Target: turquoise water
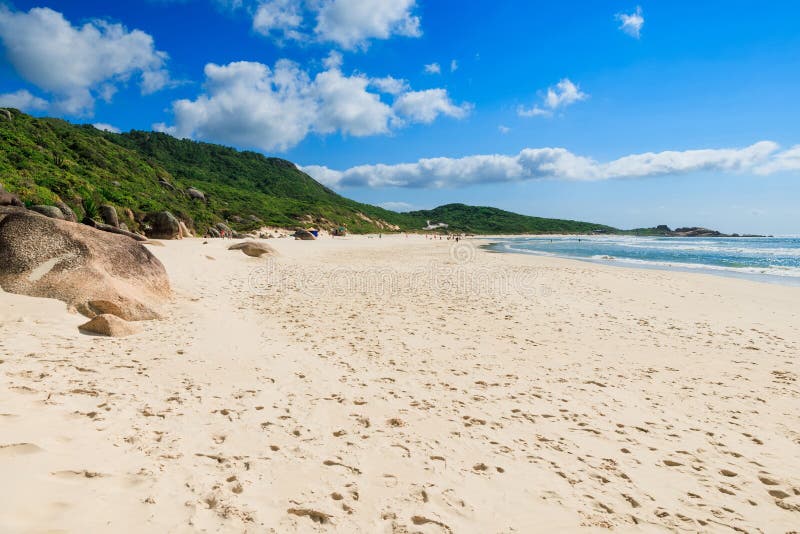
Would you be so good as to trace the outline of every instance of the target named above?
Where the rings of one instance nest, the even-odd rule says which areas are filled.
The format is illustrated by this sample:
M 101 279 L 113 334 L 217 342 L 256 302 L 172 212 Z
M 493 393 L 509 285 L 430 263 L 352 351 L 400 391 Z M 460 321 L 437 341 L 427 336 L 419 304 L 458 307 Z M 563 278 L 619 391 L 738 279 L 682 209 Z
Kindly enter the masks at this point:
M 557 256 L 623 266 L 711 272 L 715 274 L 739 276 L 795 285 L 800 285 L 800 237 L 748 238 L 695 238 L 608 236 L 564 236 L 560 237 L 524 237 L 493 239 L 487 248 L 494 251 Z

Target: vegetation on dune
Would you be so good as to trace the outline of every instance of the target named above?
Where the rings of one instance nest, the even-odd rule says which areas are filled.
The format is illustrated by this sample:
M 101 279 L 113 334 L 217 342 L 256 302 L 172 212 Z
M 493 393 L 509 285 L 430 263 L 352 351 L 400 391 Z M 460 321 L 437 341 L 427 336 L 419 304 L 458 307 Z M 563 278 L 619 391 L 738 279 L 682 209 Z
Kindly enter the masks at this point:
M 81 218 L 85 215 L 96 216 L 97 207 L 104 204 L 115 206 L 121 220 L 134 230 L 139 229 L 145 213 L 167 210 L 201 233 L 214 223 L 224 221 L 237 230 L 244 231 L 265 225 L 288 227 L 312 225 L 329 229 L 343 225 L 354 233 L 421 230 L 427 221 L 448 223 L 450 231 L 480 234 L 501 233 L 586 233 L 598 230 L 617 232 L 611 227 L 590 223 L 525 216 L 493 208 L 450 204 L 430 210 L 399 213 L 347 199 L 312 179 L 289 161 L 213 144 L 177 139 L 163 133 L 134 131 L 120 134 L 97 130 L 92 125 L 75 125 L 59 119 L 33 117 L 11 109 L 10 116 L 0 116 L 0 181 L 9 192 L 16 193 L 28 205 L 64 202 Z M 204 192 L 205 200 L 193 198 L 187 191 L 190 187 Z

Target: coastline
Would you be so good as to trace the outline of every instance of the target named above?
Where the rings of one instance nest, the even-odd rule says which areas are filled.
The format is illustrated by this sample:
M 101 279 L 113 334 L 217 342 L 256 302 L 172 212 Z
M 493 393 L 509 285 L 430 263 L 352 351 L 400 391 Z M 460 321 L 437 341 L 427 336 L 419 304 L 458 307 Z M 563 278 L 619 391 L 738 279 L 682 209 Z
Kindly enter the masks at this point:
M 800 289 L 694 273 L 626 268 L 552 257 L 486 253 L 471 243 L 386 235 L 303 241 L 272 239 L 276 257 L 262 261 L 226 248 L 235 241 L 187 239 L 149 248 L 166 266 L 175 293 L 162 321 L 143 322 L 143 333 L 119 340 L 80 335 L 75 327 L 84 318 L 66 312 L 63 303 L 0 292 L 0 367 L 4 380 L 0 393 L 0 466 L 13 482 L 0 489 L 6 513 L 0 515 L 0 530 L 98 530 L 213 531 L 331 532 L 418 530 L 425 533 L 559 529 L 573 531 L 637 531 L 792 528 L 800 514 L 800 469 L 796 468 L 800 337 L 797 330 Z
M 776 274 L 774 267 L 759 267 L 753 266 L 729 267 L 709 263 L 632 258 L 612 255 L 600 254 L 585 256 L 534 249 L 512 248 L 503 240 L 532 238 L 547 239 L 581 238 L 581 236 L 555 234 L 536 236 L 495 236 L 488 238 L 474 238 L 490 240 L 479 247 L 489 252 L 503 254 L 518 254 L 542 257 L 556 257 L 569 260 L 615 267 L 690 273 L 698 273 L 742 280 L 795 287 L 800 286 L 800 275 Z M 736 237 L 735 241 L 751 239 L 753 240 L 770 239 L 758 237 Z M 707 239 L 712 241 L 719 238 L 713 237 L 693 238 L 694 239 Z M 591 236 L 584 239 L 591 243 Z M 642 236 L 628 236 L 635 239 Z M 505 250 L 499 247 L 506 244 Z M 668 238 L 669 240 L 682 238 Z

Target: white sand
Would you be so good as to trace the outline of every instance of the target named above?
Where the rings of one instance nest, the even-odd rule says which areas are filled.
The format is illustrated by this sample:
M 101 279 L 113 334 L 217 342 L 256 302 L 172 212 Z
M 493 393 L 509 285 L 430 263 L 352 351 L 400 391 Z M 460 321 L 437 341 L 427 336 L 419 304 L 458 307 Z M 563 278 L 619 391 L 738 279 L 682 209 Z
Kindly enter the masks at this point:
M 0 532 L 439 532 L 668 531 L 789 531 L 800 526 L 800 331 L 800 289 L 702 275 L 625 269 L 547 258 L 492 254 L 448 242 L 387 236 L 308 241 L 270 240 L 281 255 L 271 263 L 225 250 L 231 241 L 184 240 L 150 248 L 166 265 L 176 294 L 164 321 L 141 323 L 142 334 L 120 339 L 85 336 L 76 329 L 85 318 L 67 313 L 62 303 L 0 293 Z

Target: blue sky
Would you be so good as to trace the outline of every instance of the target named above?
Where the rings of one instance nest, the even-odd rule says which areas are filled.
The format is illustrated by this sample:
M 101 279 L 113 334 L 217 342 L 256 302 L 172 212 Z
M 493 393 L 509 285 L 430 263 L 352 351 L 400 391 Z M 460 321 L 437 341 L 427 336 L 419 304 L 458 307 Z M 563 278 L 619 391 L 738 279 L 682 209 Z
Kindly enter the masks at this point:
M 796 103 L 800 80 L 800 4 L 776 1 L 761 7 L 750 1 L 590 2 L 371 0 L 191 0 L 0 2 L 0 105 L 118 129 L 159 129 L 176 135 L 252 149 L 289 159 L 348 197 L 396 208 L 426 208 L 449 202 L 491 205 L 527 214 L 591 220 L 621 227 L 699 225 L 725 230 L 785 234 L 800 234 L 800 109 Z

